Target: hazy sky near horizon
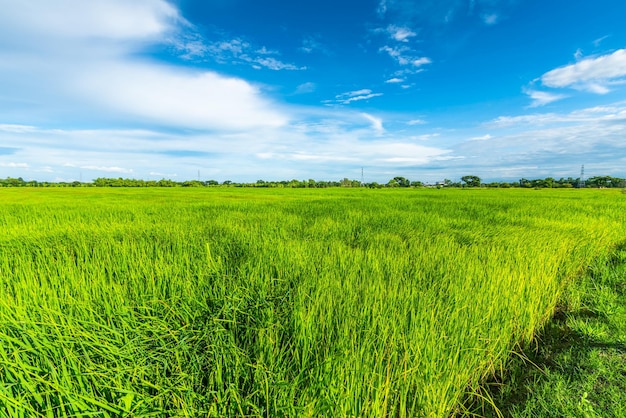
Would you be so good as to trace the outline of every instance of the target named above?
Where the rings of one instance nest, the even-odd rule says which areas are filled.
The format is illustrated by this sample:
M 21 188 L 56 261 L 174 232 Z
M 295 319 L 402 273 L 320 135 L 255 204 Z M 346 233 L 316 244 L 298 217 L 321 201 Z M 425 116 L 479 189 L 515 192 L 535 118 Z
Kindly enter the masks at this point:
M 626 177 L 626 3 L 621 0 L 575 1 L 553 0 L 367 0 L 351 1 L 205 0 L 0 0 L 0 176 L 53 181 L 90 180 L 99 177 L 159 178 L 246 181 L 304 179 L 331 180 L 360 179 L 362 167 L 367 181 L 385 182 L 396 176 L 430 182 L 472 174 L 488 181 L 546 177 L 578 177 L 582 163 L 587 176 L 604 175 Z

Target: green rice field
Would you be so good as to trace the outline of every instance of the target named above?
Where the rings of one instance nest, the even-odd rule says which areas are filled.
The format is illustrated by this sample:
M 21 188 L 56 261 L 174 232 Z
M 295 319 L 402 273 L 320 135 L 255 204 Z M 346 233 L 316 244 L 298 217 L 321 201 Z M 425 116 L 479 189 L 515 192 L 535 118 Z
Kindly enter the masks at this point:
M 551 317 L 569 281 L 575 280 L 596 260 L 626 241 L 626 195 L 617 190 L 441 189 L 241 189 L 223 187 L 198 189 L 50 188 L 0 188 L 0 417 L 443 417 L 467 414 L 461 406 L 468 397 L 480 396 L 480 384 L 501 370 L 513 354 L 529 343 Z

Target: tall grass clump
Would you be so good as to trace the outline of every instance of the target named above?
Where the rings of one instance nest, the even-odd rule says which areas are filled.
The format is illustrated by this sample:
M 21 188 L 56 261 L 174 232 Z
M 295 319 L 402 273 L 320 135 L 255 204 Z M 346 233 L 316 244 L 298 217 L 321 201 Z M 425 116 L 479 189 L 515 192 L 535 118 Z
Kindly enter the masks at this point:
M 567 282 L 624 237 L 626 200 L 619 192 L 583 190 L 356 190 L 122 189 L 34 190 L 0 190 L 0 335 L 0 416 L 79 416 L 97 412 L 100 416 L 236 416 L 437 417 L 464 413 L 457 408 L 468 394 L 476 393 L 483 379 L 501 368 L 513 349 L 528 342 L 550 317 Z

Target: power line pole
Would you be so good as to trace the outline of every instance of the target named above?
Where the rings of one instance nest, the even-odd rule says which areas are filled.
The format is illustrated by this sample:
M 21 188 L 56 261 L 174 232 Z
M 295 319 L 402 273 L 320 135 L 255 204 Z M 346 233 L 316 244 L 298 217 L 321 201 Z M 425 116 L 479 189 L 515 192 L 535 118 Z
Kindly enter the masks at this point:
M 584 171 L 584 163 L 581 167 L 581 171 L 579 184 L 579 188 L 585 188 Z

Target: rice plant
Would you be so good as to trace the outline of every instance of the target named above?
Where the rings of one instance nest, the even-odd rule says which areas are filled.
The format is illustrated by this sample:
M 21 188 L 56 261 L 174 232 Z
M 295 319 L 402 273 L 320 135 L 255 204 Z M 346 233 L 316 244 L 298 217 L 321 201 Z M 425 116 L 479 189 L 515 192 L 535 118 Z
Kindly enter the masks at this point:
M 624 239 L 626 199 L 621 193 L 605 190 L 435 190 L 83 189 L 0 189 L 0 412 L 0 416 L 215 416 L 440 417 L 464 413 L 458 408 L 464 398 L 477 392 L 482 381 L 504 365 L 514 349 L 528 342 L 549 319 L 565 286 L 595 259 Z

